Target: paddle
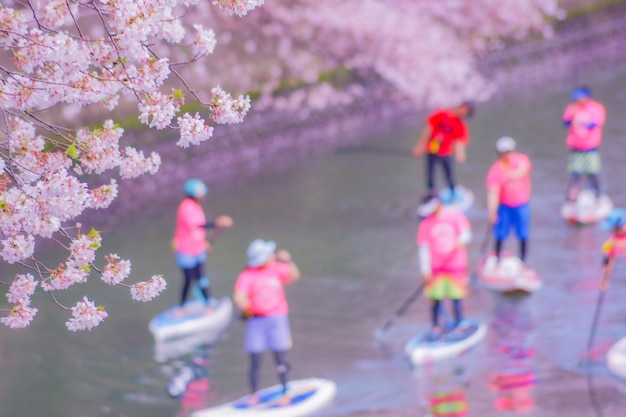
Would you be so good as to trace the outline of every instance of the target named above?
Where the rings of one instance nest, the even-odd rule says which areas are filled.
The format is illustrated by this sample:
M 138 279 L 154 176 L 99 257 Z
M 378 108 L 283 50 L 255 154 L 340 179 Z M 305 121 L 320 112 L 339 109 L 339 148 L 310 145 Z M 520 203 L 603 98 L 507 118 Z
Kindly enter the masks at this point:
M 393 325 L 395 321 L 403 315 L 410 306 L 418 297 L 423 291 L 426 282 L 424 282 L 416 288 L 389 319 L 385 323 L 382 327 L 375 332 L 375 336 L 376 340 L 382 341 L 387 330 Z
M 210 282 L 207 276 L 203 276 L 199 278 L 199 279 L 191 288 L 192 298 L 199 300 L 205 300 L 201 289 L 206 289 L 210 286 Z M 231 227 L 229 226 L 225 227 L 217 227 L 211 234 L 207 240 L 212 247 L 227 228 Z
M 591 355 L 591 351 L 602 307 L 604 300 L 605 295 L 605 291 L 608 286 L 609 279 L 613 268 L 614 258 L 610 258 L 605 268 L 596 305 L 596 307 L 592 324 L 585 357 L 587 364 L 589 364 Z M 581 363 L 582 366 L 582 360 Z
M 482 258 L 485 256 L 489 244 L 491 240 L 492 232 L 492 224 L 488 221 L 483 237 L 480 248 L 480 255 L 478 263 L 475 268 L 471 276 L 470 280 L 470 284 L 474 284 L 476 282 L 478 275 L 478 270 L 479 270 Z

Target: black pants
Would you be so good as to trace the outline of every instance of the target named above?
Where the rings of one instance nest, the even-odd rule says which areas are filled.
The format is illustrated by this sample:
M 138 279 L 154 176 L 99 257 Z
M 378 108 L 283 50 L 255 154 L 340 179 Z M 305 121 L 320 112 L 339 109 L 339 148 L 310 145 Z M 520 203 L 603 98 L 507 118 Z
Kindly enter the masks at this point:
M 287 390 L 288 374 L 290 367 L 287 361 L 287 351 L 273 351 L 279 381 L 283 387 L 283 393 L 286 393 Z M 249 384 L 251 393 L 258 391 L 260 369 L 262 356 L 262 353 L 250 353 Z
M 429 192 L 434 192 L 435 188 L 434 174 L 435 166 L 441 163 L 449 188 L 453 191 L 456 182 L 454 177 L 452 155 L 444 156 L 428 153 L 427 156 L 427 184 Z
M 183 269 L 183 274 L 184 282 L 182 290 L 180 306 L 181 306 L 185 303 L 191 284 L 195 282 L 199 286 L 202 293 L 204 297 L 206 302 L 208 303 L 210 296 L 209 289 L 203 287 L 199 285 L 199 280 L 203 275 L 203 264 L 199 264 L 194 267 L 189 269 Z
M 570 175 L 570 182 L 568 186 L 568 200 L 575 201 L 578 194 L 581 188 L 581 182 L 583 174 L 572 172 Z M 600 182 L 599 178 L 597 174 L 586 174 L 590 184 L 593 189 L 597 198 L 601 196 L 601 189 Z

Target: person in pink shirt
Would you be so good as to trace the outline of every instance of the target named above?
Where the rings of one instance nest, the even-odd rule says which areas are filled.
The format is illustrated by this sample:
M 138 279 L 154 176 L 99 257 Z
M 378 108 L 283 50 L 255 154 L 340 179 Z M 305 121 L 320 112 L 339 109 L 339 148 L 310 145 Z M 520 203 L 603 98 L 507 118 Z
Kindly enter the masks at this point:
M 492 225 L 495 243 L 495 253 L 496 257 L 500 256 L 503 243 L 508 236 L 510 229 L 514 227 L 520 243 L 520 258 L 524 263 L 527 252 L 527 245 L 530 229 L 530 210 L 531 182 L 530 178 L 531 162 L 527 156 L 515 151 L 516 143 L 511 137 L 502 137 L 496 142 L 496 147 L 499 157 L 488 172 L 486 181 L 487 191 L 487 204 L 489 219 Z
M 235 284 L 233 300 L 246 321 L 246 331 L 244 349 L 250 354 L 249 384 L 251 394 L 249 400 L 250 405 L 258 402 L 257 395 L 261 360 L 263 352 L 268 349 L 273 351 L 280 382 L 283 386 L 283 396 L 278 404 L 288 404 L 287 386 L 289 366 L 287 359 L 287 353 L 292 344 L 288 316 L 288 305 L 283 286 L 300 280 L 300 271 L 292 260 L 290 253 L 284 250 L 276 251 L 276 242 L 256 239 L 247 248 L 247 268 L 240 273 Z
M 181 315 L 191 284 L 197 283 L 208 305 L 210 300 L 210 283 L 204 272 L 204 268 L 207 258 L 207 251 L 211 251 L 211 245 L 206 239 L 206 230 L 216 228 L 220 229 L 231 227 L 234 221 L 228 216 L 219 216 L 213 221 L 207 221 L 200 200 L 204 198 L 208 192 L 208 188 L 204 182 L 196 178 L 185 181 L 184 187 L 185 197 L 178 207 L 176 219 L 176 229 L 172 243 L 177 264 L 182 271 L 184 282 L 180 299 Z
M 581 186 L 581 178 L 586 175 L 598 198 L 601 194 L 600 182 L 598 177 L 601 167 L 601 161 L 599 151 L 602 138 L 602 128 L 605 122 L 605 109 L 602 104 L 592 99 L 590 90 L 584 86 L 572 90 L 571 96 L 572 102 L 566 107 L 563 118 L 564 125 L 568 128 L 568 134 L 566 140 L 566 144 L 569 150 L 568 164 L 567 168 L 570 175 L 570 182 L 568 186 L 567 195 L 568 200 L 575 201 Z
M 458 327 L 462 321 L 462 300 L 467 294 L 468 275 L 467 270 L 467 252 L 466 247 L 471 239 L 471 228 L 467 217 L 461 212 L 457 210 L 444 208 L 439 198 L 428 195 L 418 210 L 420 215 L 424 217 L 419 226 L 417 235 L 418 255 L 420 270 L 425 282 L 425 295 L 432 300 L 431 307 L 432 328 L 430 337 L 431 341 L 439 338 L 442 332 L 439 323 L 439 314 L 442 308 L 441 303 L 444 299 L 452 299 L 454 314 L 454 327 Z

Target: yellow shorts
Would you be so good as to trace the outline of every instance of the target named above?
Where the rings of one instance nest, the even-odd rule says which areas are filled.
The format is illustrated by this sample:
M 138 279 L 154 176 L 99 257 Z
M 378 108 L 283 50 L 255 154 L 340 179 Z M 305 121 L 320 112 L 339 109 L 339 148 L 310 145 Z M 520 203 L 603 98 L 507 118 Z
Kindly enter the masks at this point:
M 467 285 L 463 283 L 459 283 L 459 280 L 449 274 L 440 274 L 433 277 L 433 284 L 427 284 L 425 290 L 425 296 L 431 299 L 438 300 L 449 299 L 456 300 L 464 298 L 467 294 Z

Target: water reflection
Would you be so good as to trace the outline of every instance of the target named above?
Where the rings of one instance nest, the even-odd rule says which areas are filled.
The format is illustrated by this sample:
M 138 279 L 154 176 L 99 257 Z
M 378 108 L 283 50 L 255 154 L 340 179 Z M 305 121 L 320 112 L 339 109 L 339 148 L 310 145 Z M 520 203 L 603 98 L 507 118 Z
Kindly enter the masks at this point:
M 496 394 L 493 403 L 493 408 L 497 411 L 509 411 L 515 413 L 527 413 L 534 409 L 534 388 L 537 381 L 534 362 L 536 354 L 534 335 L 534 324 L 527 305 L 529 297 L 506 297 L 497 295 L 495 304 L 494 319 L 491 324 L 489 344 L 489 352 L 491 360 L 490 366 L 493 370 L 488 383 L 488 388 Z
M 154 359 L 158 362 L 162 362 L 187 356 L 192 354 L 196 354 L 200 351 L 205 350 L 207 346 L 212 346 L 217 340 L 213 333 L 204 331 L 193 333 L 181 337 L 155 341 L 154 348 Z
M 419 406 L 424 409 L 426 417 L 467 417 L 471 416 L 467 395 L 467 391 L 474 371 L 472 364 L 477 360 L 472 350 L 450 360 L 430 363 L 414 369 L 414 377 L 416 384 Z
M 195 411 L 209 407 L 209 401 L 213 396 L 212 386 L 210 378 L 209 368 L 212 349 L 212 345 L 201 345 L 186 360 L 174 362 L 171 367 L 161 368 L 171 375 L 166 387 L 167 393 L 172 397 L 179 400 L 180 405 L 175 417 L 188 417 Z

